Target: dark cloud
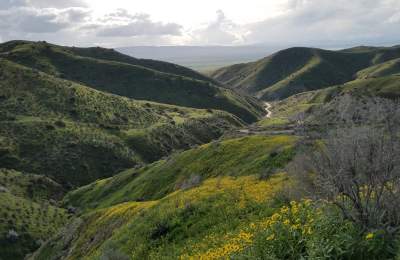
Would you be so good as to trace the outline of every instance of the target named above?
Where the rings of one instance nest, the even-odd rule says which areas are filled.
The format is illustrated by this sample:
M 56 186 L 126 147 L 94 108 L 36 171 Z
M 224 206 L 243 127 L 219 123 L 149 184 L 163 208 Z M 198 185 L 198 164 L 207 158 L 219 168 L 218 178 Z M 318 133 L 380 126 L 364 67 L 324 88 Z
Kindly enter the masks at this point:
M 52 33 L 60 31 L 60 30 L 65 28 L 69 25 L 64 22 L 56 21 L 56 14 L 44 14 L 28 13 L 24 13 L 22 17 L 17 21 L 16 28 L 26 33 Z
M 0 10 L 3 10 L 8 9 L 14 7 L 22 6 L 26 5 L 26 4 L 25 0 L 1 0 L 0 3 Z

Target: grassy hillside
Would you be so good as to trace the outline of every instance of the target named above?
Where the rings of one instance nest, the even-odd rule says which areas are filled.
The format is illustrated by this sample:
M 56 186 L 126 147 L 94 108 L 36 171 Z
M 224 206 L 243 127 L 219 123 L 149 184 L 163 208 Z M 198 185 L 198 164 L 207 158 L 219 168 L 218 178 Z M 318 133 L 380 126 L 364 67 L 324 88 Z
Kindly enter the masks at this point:
M 223 141 L 217 145 L 209 144 L 186 152 L 138 171 L 126 171 L 112 178 L 96 182 L 71 193 L 66 199 L 70 202 L 75 202 L 85 209 L 84 213 L 77 218 L 38 250 L 30 259 L 228 259 L 264 259 L 267 255 L 277 259 L 327 258 L 342 259 L 379 259 L 388 255 L 382 255 L 379 232 L 367 233 L 344 218 L 328 204 L 300 199 L 302 195 L 297 194 L 298 201 L 288 201 L 290 191 L 298 184 L 292 176 L 280 171 L 291 159 L 297 138 L 292 136 L 253 136 Z
M 161 161 L 138 170 L 129 170 L 109 179 L 101 180 L 70 193 L 65 199 L 65 203 L 75 205 L 87 212 L 40 250 L 34 259 L 52 259 L 55 255 L 75 259 L 85 256 L 89 259 L 95 259 L 114 250 L 123 252 L 134 259 L 175 259 L 186 252 L 199 253 L 210 248 L 211 244 L 204 244 L 201 248 L 197 247 L 198 243 L 207 241 L 208 236 L 215 236 L 213 247 L 217 247 L 225 243 L 224 234 L 237 232 L 241 224 L 270 215 L 273 209 L 273 196 L 289 182 L 288 177 L 279 171 L 294 156 L 293 147 L 297 138 L 290 136 L 253 136 L 208 144 L 173 156 L 168 161 Z
M 393 59 L 376 65 L 375 65 L 362 70 L 357 73 L 357 78 L 362 78 L 360 79 L 367 78 L 372 78 L 388 76 L 393 75 L 400 75 L 400 59 Z
M 212 77 L 224 84 L 243 93 L 250 94 L 266 100 L 273 100 L 286 98 L 297 93 L 324 88 L 335 85 L 341 84 L 356 79 L 358 72 L 371 66 L 381 64 L 379 67 L 384 71 L 377 75 L 381 76 L 392 74 L 393 70 L 396 71 L 396 65 L 393 65 L 400 56 L 400 47 L 394 47 L 392 48 L 357 48 L 338 51 L 331 51 L 319 49 L 307 48 L 292 48 L 283 50 L 256 62 L 235 65 L 217 70 L 211 74 Z M 378 67 L 372 67 L 373 72 Z
M 193 179 L 202 179 L 225 176 L 232 176 L 257 175 L 261 178 L 266 177 L 277 169 L 283 167 L 293 155 L 293 145 L 296 138 L 289 136 L 268 137 L 264 136 L 253 136 L 228 140 L 204 145 L 173 156 L 165 161 L 160 161 L 137 170 L 128 170 L 114 177 L 90 184 L 68 194 L 64 200 L 64 204 L 76 206 L 82 208 L 100 208 L 127 201 L 138 201 L 159 199 L 168 194 L 184 186 Z
M 263 114 L 263 110 L 256 101 L 248 97 L 241 96 L 227 89 L 219 88 L 213 81 L 190 70 L 171 64 L 154 61 L 134 59 L 111 50 L 96 48 L 84 49 L 63 47 L 40 42 L 23 42 L 17 41 L 0 45 L 0 53 L 2 57 L 25 66 L 37 69 L 51 75 L 86 85 L 95 89 L 135 99 L 152 101 L 188 107 L 218 109 L 230 112 L 247 122 L 253 122 Z
M 61 199 L 64 195 L 65 191 L 61 185 L 46 177 L 41 175 L 36 175 L 27 173 L 23 173 L 12 170 L 2 168 L 0 171 L 0 186 L 6 189 L 10 193 L 16 196 L 34 201 L 35 202 L 40 202 L 52 200 L 57 201 Z
M 63 194 L 63 190 L 60 185 L 45 177 L 41 176 L 17 172 L 12 170 L 0 169 L 0 242 L 2 246 L 0 248 L 0 259 L 23 259 L 26 254 L 31 252 L 37 248 L 52 235 L 67 223 L 68 215 L 65 209 L 58 208 L 56 205 L 49 203 L 55 199 L 59 199 Z
M 110 176 L 119 171 L 140 164 L 158 159 L 177 149 L 184 149 L 196 144 L 207 142 L 220 136 L 224 130 L 241 125 L 240 121 L 232 115 L 219 111 L 189 109 L 149 102 L 135 101 L 126 98 L 100 92 L 79 84 L 57 78 L 2 59 L 0 65 L 0 148 L 0 162 L 3 167 L 50 176 L 66 187 L 84 184 L 102 177 Z

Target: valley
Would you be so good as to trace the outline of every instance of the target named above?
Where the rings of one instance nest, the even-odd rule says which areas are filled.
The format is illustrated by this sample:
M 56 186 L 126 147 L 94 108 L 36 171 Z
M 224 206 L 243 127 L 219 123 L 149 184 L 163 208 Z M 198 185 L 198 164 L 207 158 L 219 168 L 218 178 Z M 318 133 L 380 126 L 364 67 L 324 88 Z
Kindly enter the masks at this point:
M 45 42 L 11 41 L 0 45 L 0 259 L 103 259 L 396 259 L 399 255 L 396 229 L 400 224 L 397 210 L 399 177 L 400 74 L 399 65 L 400 47 L 362 47 L 333 51 L 311 48 L 292 48 L 280 51 L 258 61 L 221 68 L 205 75 L 184 67 L 167 62 L 133 58 L 111 49 L 66 47 Z

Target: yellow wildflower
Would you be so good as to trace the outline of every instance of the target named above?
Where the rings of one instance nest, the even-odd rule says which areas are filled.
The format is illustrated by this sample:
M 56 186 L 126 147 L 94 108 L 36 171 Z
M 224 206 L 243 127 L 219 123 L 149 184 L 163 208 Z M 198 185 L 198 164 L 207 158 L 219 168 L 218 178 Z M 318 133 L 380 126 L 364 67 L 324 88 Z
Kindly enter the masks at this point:
M 366 240 L 369 240 L 373 238 L 374 236 L 374 234 L 372 233 L 368 233 L 365 237 Z
M 266 240 L 270 241 L 276 238 L 275 237 L 275 236 L 276 235 L 272 234 L 266 238 L 268 239 Z

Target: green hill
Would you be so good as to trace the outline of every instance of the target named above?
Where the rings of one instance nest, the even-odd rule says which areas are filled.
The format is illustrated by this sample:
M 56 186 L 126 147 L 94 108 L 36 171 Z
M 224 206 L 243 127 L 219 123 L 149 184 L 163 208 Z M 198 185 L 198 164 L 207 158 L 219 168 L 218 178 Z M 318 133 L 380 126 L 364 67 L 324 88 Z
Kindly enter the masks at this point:
M 241 121 L 232 115 L 220 111 L 192 109 L 141 101 L 135 101 L 122 97 L 105 93 L 25 67 L 3 59 L 0 64 L 0 165 L 7 168 L 50 176 L 66 187 L 84 184 L 103 177 L 108 177 L 121 170 L 155 160 L 170 153 L 174 150 L 187 148 L 192 145 L 204 143 L 220 136 L 224 130 L 242 125 Z
M 172 157 L 166 161 L 161 161 L 139 170 L 129 170 L 109 179 L 101 180 L 72 192 L 67 196 L 66 203 L 71 203 L 85 209 L 96 208 L 96 210 L 88 211 L 49 242 L 35 255 L 35 259 L 53 259 L 60 256 L 64 258 L 78 259 L 84 257 L 88 259 L 95 259 L 102 256 L 106 257 L 111 251 L 122 252 L 133 259 L 176 259 L 191 247 L 195 248 L 202 241 L 214 234 L 214 248 L 225 242 L 224 232 L 236 234 L 241 225 L 271 214 L 273 207 L 273 197 L 284 185 L 289 183 L 287 175 L 278 172 L 291 159 L 296 138 L 289 136 L 253 136 L 208 144 Z
M 54 201 L 52 205 L 50 202 L 63 196 L 63 190 L 60 185 L 45 177 L 31 174 L 17 172 L 12 170 L 0 169 L 0 242 L 2 246 L 0 248 L 0 259 L 23 259 L 25 255 L 36 249 L 45 241 L 67 223 L 68 217 L 67 211 L 56 206 Z
M 393 75 L 400 75 L 400 58 L 396 59 L 394 59 L 372 66 L 362 70 L 357 73 L 357 78 L 372 78 L 388 76 Z
M 266 137 L 262 136 L 253 136 L 249 137 L 227 140 L 204 145 L 181 153 L 138 170 L 132 169 L 111 178 L 102 180 L 83 187 L 68 194 L 64 200 L 64 204 L 76 206 L 82 208 L 101 208 L 127 201 L 145 201 L 159 199 L 183 186 L 191 178 L 198 178 L 202 180 L 224 176 L 234 176 L 255 175 L 267 177 L 269 173 L 284 166 L 293 155 L 293 144 L 297 138 L 289 136 Z
M 111 50 L 99 48 L 90 48 L 86 49 L 65 47 L 39 42 L 14 41 L 0 45 L 0 56 L 11 61 L 33 68 L 54 76 L 72 81 L 103 91 L 131 98 L 196 108 L 206 108 L 224 110 L 234 114 L 247 122 L 255 122 L 264 112 L 261 106 L 252 98 L 238 95 L 230 90 L 218 87 L 212 80 L 189 69 L 172 64 L 155 61 L 134 59 Z
M 357 72 L 374 65 L 380 66 L 386 69 L 384 74 L 378 74 L 381 76 L 390 74 L 394 68 L 386 68 L 397 62 L 393 60 L 400 57 L 400 47 L 384 48 L 359 47 L 338 51 L 332 51 L 310 48 L 292 48 L 280 51 L 270 56 L 255 62 L 235 65 L 217 70 L 211 74 L 213 78 L 228 86 L 241 92 L 259 97 L 265 100 L 270 100 L 283 99 L 298 93 L 324 88 L 335 85 L 342 84 L 357 78 Z

